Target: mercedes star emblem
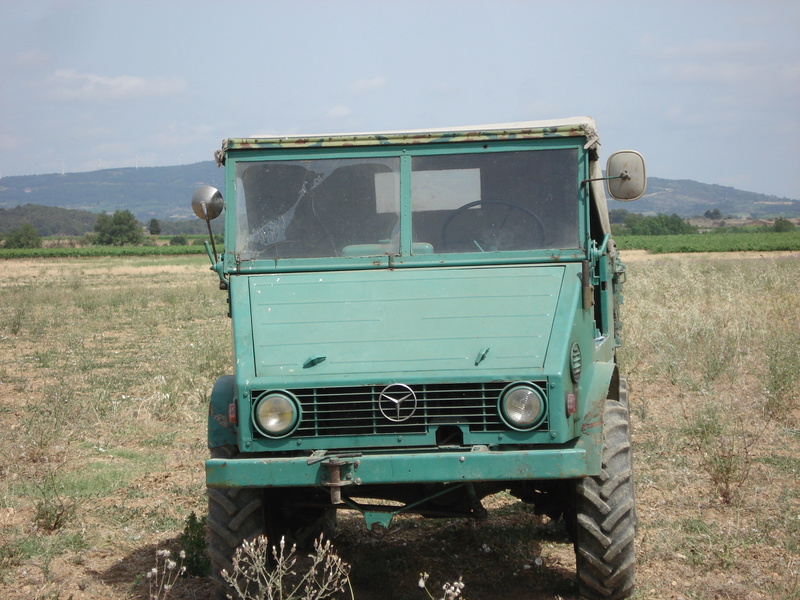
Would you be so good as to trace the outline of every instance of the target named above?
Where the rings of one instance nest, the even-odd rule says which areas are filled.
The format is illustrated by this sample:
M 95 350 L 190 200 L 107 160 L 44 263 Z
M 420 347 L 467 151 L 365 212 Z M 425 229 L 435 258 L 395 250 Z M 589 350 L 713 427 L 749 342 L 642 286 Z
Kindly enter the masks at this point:
M 394 422 L 404 422 L 413 416 L 417 408 L 417 398 L 413 390 L 408 386 L 404 384 L 391 384 L 382 390 L 379 397 L 379 408 L 382 415 L 388 420 Z

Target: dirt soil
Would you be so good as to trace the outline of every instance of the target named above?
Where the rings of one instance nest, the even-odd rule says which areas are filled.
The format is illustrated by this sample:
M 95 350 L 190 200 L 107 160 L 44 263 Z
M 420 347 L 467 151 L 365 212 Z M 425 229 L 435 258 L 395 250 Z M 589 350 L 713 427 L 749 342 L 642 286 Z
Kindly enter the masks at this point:
M 390 530 L 379 538 L 365 531 L 361 517 L 342 513 L 333 543 L 351 565 L 355 600 L 427 599 L 417 584 L 421 572 L 430 573 L 429 588 L 439 598 L 442 582 L 464 577 L 464 597 L 473 600 L 577 600 L 574 577 L 575 558 L 562 526 L 534 515 L 530 508 L 501 493 L 484 502 L 491 512 L 487 521 L 425 520 L 413 516 L 397 517 Z M 168 432 L 169 444 L 158 450 L 164 458 L 108 496 L 87 499 L 79 506 L 77 534 L 85 533 L 92 545 L 58 552 L 51 558 L 10 561 L 0 583 L 0 598 L 67 600 L 141 600 L 150 598 L 144 574 L 154 566 L 156 550 L 167 547 L 177 552 L 182 520 L 192 511 L 203 513 L 205 441 L 204 415 L 186 415 L 180 429 Z M 754 466 L 751 478 L 754 493 L 735 511 L 709 495 L 707 478 L 688 463 L 663 455 L 654 463 L 637 466 L 637 495 L 639 518 L 637 584 L 635 598 L 683 600 L 697 599 L 752 600 L 771 598 L 800 599 L 800 556 L 764 544 L 744 542 L 728 549 L 715 546 L 713 531 L 692 537 L 697 542 L 682 549 L 672 523 L 702 521 L 726 530 L 749 523 L 759 515 L 759 497 L 776 497 L 799 485 L 797 475 L 777 478 L 761 464 Z M 1 332 L 0 365 L 0 425 L 12 438 L 24 415 L 20 407 L 43 390 L 34 380 L 38 372 L 21 373 L 21 356 L 41 351 L 41 347 Z M 26 469 L 11 468 L 10 461 L 27 461 L 13 450 L 0 463 L 0 558 L 7 557 L 33 520 L 34 504 L 11 503 L 8 490 L 25 477 Z M 659 446 L 658 435 L 653 428 L 644 429 L 636 407 L 646 405 L 648 421 L 672 420 L 670 392 L 658 382 L 630 382 L 634 445 Z M 90 285 L 102 285 L 118 279 L 119 285 L 166 272 L 163 266 L 102 266 L 98 263 L 81 270 Z M 20 262 L 4 265 L 5 285 L 25 285 L 26 281 L 61 277 L 60 263 Z M 169 597 L 178 600 L 201 599 L 212 596 L 209 578 L 196 577 L 180 580 Z M 85 464 L 113 463 L 122 459 L 102 453 L 103 432 L 98 430 L 95 444 L 81 444 Z M 630 265 L 674 258 L 627 250 L 622 258 Z M 690 255 L 690 260 L 759 259 L 759 253 Z M 171 266 L 174 276 L 190 276 L 197 267 Z M 29 539 L 41 545 L 48 541 L 31 531 Z M 800 260 L 800 253 L 780 253 L 788 259 Z M 787 451 L 796 462 L 796 446 Z M 108 518 L 117 510 L 120 519 Z M 52 449 L 46 460 L 58 455 Z M 230 326 L 223 317 L 220 326 Z

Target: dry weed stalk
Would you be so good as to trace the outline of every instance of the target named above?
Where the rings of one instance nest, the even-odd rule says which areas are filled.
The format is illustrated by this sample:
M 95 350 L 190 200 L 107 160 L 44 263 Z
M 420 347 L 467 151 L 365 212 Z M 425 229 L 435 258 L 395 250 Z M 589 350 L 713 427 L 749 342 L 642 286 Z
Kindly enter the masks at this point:
M 233 572 L 222 571 L 222 576 L 235 592 L 238 600 L 321 600 L 332 597 L 349 586 L 352 599 L 353 593 L 349 583 L 350 566 L 337 555 L 329 540 L 323 541 L 322 536 L 314 542 L 314 552 L 308 555 L 312 562 L 300 576 L 294 569 L 297 563 L 296 545 L 286 551 L 285 539 L 281 539 L 279 546 L 270 546 L 266 537 L 260 536 L 251 542 L 246 540 L 236 551 L 232 561 Z M 270 553 L 273 559 L 270 565 Z
M 452 582 L 445 582 L 442 586 L 443 594 L 439 600 L 455 600 L 460 597 L 465 585 L 462 580 L 462 576 L 456 581 Z M 422 573 L 418 583 L 419 587 L 424 590 L 430 599 L 431 600 L 436 600 L 427 587 L 427 582 L 429 577 L 429 573 Z
M 180 555 L 181 565 L 172 559 L 170 550 L 163 549 L 156 552 L 156 566 L 146 573 L 149 584 L 149 600 L 166 600 L 169 596 L 177 580 L 185 571 L 185 566 L 182 564 L 186 554 L 181 550 Z

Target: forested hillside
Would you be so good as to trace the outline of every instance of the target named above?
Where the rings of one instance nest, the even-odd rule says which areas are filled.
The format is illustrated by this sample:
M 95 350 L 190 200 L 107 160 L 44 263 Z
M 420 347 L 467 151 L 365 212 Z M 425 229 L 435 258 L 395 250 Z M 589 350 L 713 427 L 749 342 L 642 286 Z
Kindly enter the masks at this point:
M 168 167 L 107 169 L 90 172 L 8 177 L 0 178 L 0 207 L 7 208 L 32 204 L 82 210 L 96 213 L 130 209 L 143 224 L 153 218 L 168 220 L 193 218 L 190 203 L 193 192 L 199 185 L 208 184 L 222 189 L 224 180 L 224 172 L 211 161 L 196 164 Z
M 85 211 L 66 209 L 58 207 L 28 204 L 8 209 L 0 208 L 0 234 L 4 234 L 19 228 L 24 222 L 32 225 L 40 236 L 63 236 L 80 235 L 93 229 L 97 219 L 97 214 Z
M 647 191 L 644 197 L 633 203 L 609 201 L 609 209 L 625 208 L 632 212 L 647 214 L 675 214 L 687 218 L 703 214 L 708 210 L 719 209 L 724 216 L 731 215 L 739 217 L 761 218 L 794 217 L 800 216 L 800 201 L 744 191 L 731 187 L 701 183 L 690 180 L 676 180 L 648 177 Z

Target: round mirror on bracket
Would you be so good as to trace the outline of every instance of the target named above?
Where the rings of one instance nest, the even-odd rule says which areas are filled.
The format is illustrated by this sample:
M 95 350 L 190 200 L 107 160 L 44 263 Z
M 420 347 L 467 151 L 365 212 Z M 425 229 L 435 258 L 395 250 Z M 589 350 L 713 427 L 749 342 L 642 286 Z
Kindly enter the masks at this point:
M 627 150 L 615 152 L 607 160 L 606 177 L 609 194 L 615 199 L 621 201 L 632 201 L 641 197 L 646 189 L 646 170 L 645 161 L 642 155 L 636 151 Z
M 207 221 L 215 219 L 222 213 L 224 205 L 223 198 L 219 190 L 211 186 L 205 185 L 198 188 L 195 192 L 192 199 L 192 208 L 195 214 L 201 219 Z

